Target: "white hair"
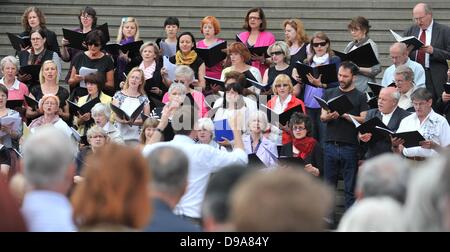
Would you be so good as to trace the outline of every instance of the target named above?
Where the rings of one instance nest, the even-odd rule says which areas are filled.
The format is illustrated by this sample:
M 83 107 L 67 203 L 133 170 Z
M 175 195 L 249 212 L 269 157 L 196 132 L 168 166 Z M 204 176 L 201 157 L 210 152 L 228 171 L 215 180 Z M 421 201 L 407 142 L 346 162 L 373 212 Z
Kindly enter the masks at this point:
M 402 207 L 398 202 L 388 197 L 375 197 L 371 198 L 366 198 L 355 203 L 344 215 L 341 220 L 337 230 L 339 232 L 398 232 L 402 231 L 400 219 L 402 215 Z
M 92 116 L 99 115 L 104 115 L 107 117 L 105 118 L 110 118 L 111 114 L 110 108 L 109 107 L 102 103 L 97 103 L 91 110 L 91 112 Z

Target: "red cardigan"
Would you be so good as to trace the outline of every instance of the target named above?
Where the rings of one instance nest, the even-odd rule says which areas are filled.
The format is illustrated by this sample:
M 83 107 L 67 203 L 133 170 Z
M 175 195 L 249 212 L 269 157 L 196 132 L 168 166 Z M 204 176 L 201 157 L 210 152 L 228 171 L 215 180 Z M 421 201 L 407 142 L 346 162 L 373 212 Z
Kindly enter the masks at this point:
M 287 106 L 285 110 L 283 111 L 289 110 L 289 109 L 299 105 L 301 105 L 302 109 L 306 115 L 306 111 L 305 106 L 302 100 L 299 99 L 293 95 L 291 95 L 291 100 L 289 101 Z M 289 132 L 283 131 L 282 136 L 282 143 L 283 145 L 291 142 L 292 141 L 291 136 Z M 273 109 L 276 103 L 276 98 L 277 100 L 278 96 L 273 96 L 267 103 L 267 107 L 270 107 L 268 108 Z

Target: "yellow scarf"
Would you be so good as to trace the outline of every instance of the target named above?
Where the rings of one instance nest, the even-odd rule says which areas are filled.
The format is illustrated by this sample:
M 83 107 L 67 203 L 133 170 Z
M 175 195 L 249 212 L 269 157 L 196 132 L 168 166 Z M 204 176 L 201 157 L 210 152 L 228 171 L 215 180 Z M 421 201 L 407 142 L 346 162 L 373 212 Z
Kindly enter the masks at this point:
M 176 65 L 190 65 L 195 61 L 197 57 L 197 52 L 196 54 L 195 50 L 191 50 L 188 55 L 184 55 L 180 50 L 176 52 Z

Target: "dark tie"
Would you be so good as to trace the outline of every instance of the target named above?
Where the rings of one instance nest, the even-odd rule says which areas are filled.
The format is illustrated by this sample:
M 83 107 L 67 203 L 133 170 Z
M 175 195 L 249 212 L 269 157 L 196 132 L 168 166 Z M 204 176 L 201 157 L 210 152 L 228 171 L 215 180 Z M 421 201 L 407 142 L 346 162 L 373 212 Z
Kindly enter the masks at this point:
M 416 61 L 417 62 L 423 66 L 425 67 L 425 51 L 423 50 L 418 50 L 417 54 Z M 422 30 L 422 32 L 419 39 L 425 46 L 426 43 L 426 30 Z

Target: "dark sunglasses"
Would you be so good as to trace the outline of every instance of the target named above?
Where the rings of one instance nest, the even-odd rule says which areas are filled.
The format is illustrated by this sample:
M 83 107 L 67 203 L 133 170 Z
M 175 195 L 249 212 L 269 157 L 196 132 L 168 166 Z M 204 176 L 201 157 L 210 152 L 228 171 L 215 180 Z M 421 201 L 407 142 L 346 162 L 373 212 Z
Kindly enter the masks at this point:
M 270 53 L 271 56 L 276 55 L 282 55 L 283 54 L 284 56 L 284 52 L 280 51 L 275 51 Z
M 97 47 L 101 46 L 100 45 L 100 43 L 96 41 L 89 41 L 86 43 L 89 47 L 89 45 L 93 45 Z
M 317 47 L 320 46 L 322 47 L 326 46 L 328 42 L 321 42 L 317 43 L 312 43 L 313 47 Z

